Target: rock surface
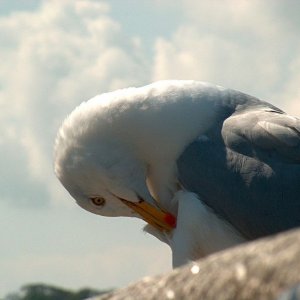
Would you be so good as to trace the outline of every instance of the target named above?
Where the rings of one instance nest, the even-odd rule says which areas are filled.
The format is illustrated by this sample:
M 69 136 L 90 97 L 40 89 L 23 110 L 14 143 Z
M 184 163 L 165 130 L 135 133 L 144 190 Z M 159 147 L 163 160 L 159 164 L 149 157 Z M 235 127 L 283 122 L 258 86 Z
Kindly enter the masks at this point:
M 94 300 L 157 299 L 202 299 L 209 300 L 258 299 L 271 300 L 279 299 L 282 293 L 300 283 L 300 230 L 294 230 L 271 237 L 259 240 L 212 255 L 206 258 L 174 270 L 167 274 L 151 278 L 145 278 L 140 281 L 129 286 L 92 299 Z

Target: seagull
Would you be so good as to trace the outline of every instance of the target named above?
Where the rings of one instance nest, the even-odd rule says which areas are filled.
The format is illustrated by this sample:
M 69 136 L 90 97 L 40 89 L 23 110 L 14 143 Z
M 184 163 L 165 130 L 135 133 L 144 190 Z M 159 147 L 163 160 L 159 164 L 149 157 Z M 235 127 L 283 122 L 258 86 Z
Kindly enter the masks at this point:
M 208 83 L 188 80 L 167 80 L 153 83 L 144 87 L 123 89 L 99 95 L 80 105 L 66 118 L 58 132 L 54 153 L 54 165 L 56 176 L 81 208 L 95 214 L 112 217 L 120 216 L 141 218 L 148 223 L 143 229 L 171 247 L 173 267 L 178 267 L 186 263 L 239 244 L 300 226 L 300 119 L 289 115 L 273 105 L 241 92 Z

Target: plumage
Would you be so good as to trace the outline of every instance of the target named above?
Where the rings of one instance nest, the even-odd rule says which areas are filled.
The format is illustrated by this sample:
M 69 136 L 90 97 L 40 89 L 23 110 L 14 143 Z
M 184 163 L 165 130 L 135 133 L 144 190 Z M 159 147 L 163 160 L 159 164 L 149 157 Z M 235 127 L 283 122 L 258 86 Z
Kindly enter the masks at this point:
M 162 81 L 140 88 L 129 88 L 97 96 L 76 108 L 65 121 L 59 131 L 55 148 L 55 170 L 59 179 L 81 207 L 99 215 L 116 216 L 133 216 L 142 218 L 150 224 L 145 227 L 147 231 L 171 246 L 173 254 L 173 265 L 177 266 L 186 262 L 246 241 L 292 228 L 300 225 L 300 188 L 298 184 L 300 177 L 300 120 L 285 113 L 272 105 L 240 92 L 206 83 L 193 81 Z M 95 196 L 105 200 L 95 203 Z M 174 217 L 178 220 L 175 228 Z
M 178 165 L 180 180 L 185 188 L 198 194 L 201 200 L 210 207 L 222 218 L 226 220 L 248 239 L 254 239 L 298 226 L 300 222 L 300 187 L 299 183 L 300 175 L 300 120 L 287 115 L 281 111 L 264 103 L 253 107 L 240 108 L 222 121 L 222 129 L 219 128 L 206 133 L 206 139 L 198 139 L 188 146 L 178 160 Z

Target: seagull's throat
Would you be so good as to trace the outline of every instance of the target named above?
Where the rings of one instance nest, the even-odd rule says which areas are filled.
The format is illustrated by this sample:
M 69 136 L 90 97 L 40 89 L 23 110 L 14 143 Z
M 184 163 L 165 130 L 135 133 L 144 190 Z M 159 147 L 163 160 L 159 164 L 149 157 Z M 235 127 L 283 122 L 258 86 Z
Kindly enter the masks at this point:
M 138 202 L 131 202 L 124 199 L 120 199 L 123 203 L 139 214 L 146 222 L 157 229 L 161 231 L 165 231 L 169 232 L 176 227 L 176 217 L 171 214 L 160 209 L 150 204 L 143 200 L 141 200 Z

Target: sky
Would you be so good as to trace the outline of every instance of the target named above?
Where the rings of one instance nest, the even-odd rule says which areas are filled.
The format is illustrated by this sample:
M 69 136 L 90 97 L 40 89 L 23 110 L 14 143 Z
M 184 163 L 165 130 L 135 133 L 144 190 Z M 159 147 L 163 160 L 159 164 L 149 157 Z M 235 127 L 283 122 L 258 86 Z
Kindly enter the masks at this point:
M 123 218 L 106 218 L 90 214 L 79 208 L 55 177 L 53 169 L 53 146 L 57 130 L 65 117 L 80 103 L 98 94 L 130 86 L 140 86 L 162 79 L 192 79 L 210 82 L 239 90 L 272 103 L 291 114 L 300 116 L 300 0 L 198 0 L 103 0 L 0 0 L 0 229 L 0 297 L 26 283 L 41 282 L 72 288 L 87 286 L 102 289 L 123 286 L 144 276 L 162 273 L 171 269 L 171 253 L 167 246 L 142 231 L 143 221 Z

